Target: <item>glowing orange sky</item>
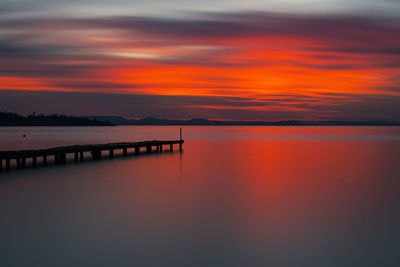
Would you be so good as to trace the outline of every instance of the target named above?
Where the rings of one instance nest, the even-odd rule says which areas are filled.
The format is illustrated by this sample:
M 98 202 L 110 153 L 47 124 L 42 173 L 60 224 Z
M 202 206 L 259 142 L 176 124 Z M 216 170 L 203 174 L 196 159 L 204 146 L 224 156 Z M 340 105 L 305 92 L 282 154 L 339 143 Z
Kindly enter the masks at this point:
M 183 103 L 189 113 L 183 117 L 192 117 L 201 114 L 214 119 L 263 119 L 267 112 L 286 112 L 280 119 L 297 113 L 299 119 L 347 118 L 345 112 L 336 113 L 342 106 L 356 103 L 358 107 L 366 109 L 377 97 L 382 105 L 382 99 L 400 99 L 400 64 L 400 51 L 399 28 L 393 24 L 381 24 L 368 18 L 357 21 L 347 18 L 293 17 L 266 13 L 254 18 L 247 16 L 236 21 L 232 16 L 219 21 L 196 20 L 186 21 L 169 19 L 157 20 L 135 18 L 126 20 L 118 18 L 92 19 L 29 20 L 17 23 L 7 22 L 13 35 L 4 35 L 5 59 L 0 65 L 0 90 L 101 93 L 105 94 L 165 96 L 185 96 L 211 99 L 216 98 L 220 101 L 191 101 Z M 381 114 L 383 119 L 397 116 L 399 109 L 390 109 L 388 114 Z M 243 111 L 256 111 L 258 116 L 234 115 Z M 147 116 L 133 113 L 127 114 L 116 114 L 134 117 Z M 211 111 L 207 113 L 190 112 L 191 109 Z M 98 112 L 87 105 L 88 113 Z M 176 105 L 183 104 L 177 100 Z

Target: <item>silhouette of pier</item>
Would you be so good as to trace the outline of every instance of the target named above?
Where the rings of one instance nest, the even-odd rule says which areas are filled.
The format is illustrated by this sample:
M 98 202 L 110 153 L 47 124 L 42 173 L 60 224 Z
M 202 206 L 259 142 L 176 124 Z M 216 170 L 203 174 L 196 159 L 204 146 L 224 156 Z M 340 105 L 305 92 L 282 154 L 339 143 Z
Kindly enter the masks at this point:
M 154 140 L 152 141 L 136 142 L 110 143 L 105 144 L 83 145 L 65 146 L 45 149 L 12 151 L 0 151 L 0 171 L 8 171 L 13 167 L 17 169 L 23 169 L 29 167 L 27 163 L 34 168 L 38 167 L 40 161 L 40 166 L 47 166 L 49 162 L 49 159 L 53 159 L 54 164 L 58 165 L 67 163 L 67 155 L 69 154 L 75 163 L 82 162 L 84 161 L 84 154 L 88 152 L 90 153 L 92 160 L 99 160 L 102 158 L 114 158 L 114 154 L 118 151 L 122 152 L 122 157 L 126 157 L 129 155 L 139 155 L 143 153 L 163 153 L 163 151 L 173 151 L 175 145 L 179 145 L 179 150 L 182 151 L 182 145 L 184 141 L 181 134 L 181 140 L 163 141 Z M 12 160 L 16 164 L 12 166 Z M 132 149 L 131 153 L 128 152 Z

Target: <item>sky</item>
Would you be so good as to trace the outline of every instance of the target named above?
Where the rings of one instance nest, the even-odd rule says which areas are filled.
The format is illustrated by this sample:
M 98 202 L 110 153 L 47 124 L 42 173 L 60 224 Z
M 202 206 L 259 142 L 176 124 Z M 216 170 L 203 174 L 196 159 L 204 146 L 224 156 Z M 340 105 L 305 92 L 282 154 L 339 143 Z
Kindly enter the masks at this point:
M 154 117 L 169 119 L 204 118 L 222 120 L 369 120 L 400 121 L 400 8 L 400 0 L 299 0 L 295 1 L 281 0 L 205 0 L 201 1 L 185 0 L 72 0 L 68 1 L 50 0 L 0 0 L 0 110 L 24 114 L 37 113 L 62 113 L 72 115 L 113 115 L 134 118 Z

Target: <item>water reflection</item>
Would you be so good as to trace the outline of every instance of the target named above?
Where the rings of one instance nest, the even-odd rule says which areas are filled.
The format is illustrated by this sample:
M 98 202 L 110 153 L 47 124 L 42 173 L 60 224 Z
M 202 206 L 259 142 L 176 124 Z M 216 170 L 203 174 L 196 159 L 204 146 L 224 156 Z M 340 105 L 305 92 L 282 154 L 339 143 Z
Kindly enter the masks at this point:
M 140 157 L 12 172 L 0 175 L 0 210 L 2 217 L 0 224 L 0 266 L 48 265 L 63 266 L 112 266 L 116 265 L 183 266 L 398 266 L 399 230 L 399 213 L 397 209 L 399 198 L 398 151 L 400 151 L 400 128 L 336 127 L 319 128 L 315 127 L 189 127 L 184 130 L 185 144 L 183 153 L 167 153 Z M 91 139 L 100 142 L 117 138 L 143 139 L 148 134 L 168 139 L 177 135 L 176 129 L 169 127 L 141 127 L 99 131 L 94 138 L 90 129 L 84 129 L 80 134 L 82 143 Z M 36 129 L 35 141 L 50 146 L 61 140 L 65 143 L 77 141 L 77 130 Z M 320 135 L 328 138 L 296 138 L 300 135 Z M 362 136 L 362 138 L 340 138 L 347 135 Z M 0 135 L 13 135 L 2 131 Z M 2 148 L 10 145 L 1 142 Z M 266 134 L 275 138 L 263 138 Z

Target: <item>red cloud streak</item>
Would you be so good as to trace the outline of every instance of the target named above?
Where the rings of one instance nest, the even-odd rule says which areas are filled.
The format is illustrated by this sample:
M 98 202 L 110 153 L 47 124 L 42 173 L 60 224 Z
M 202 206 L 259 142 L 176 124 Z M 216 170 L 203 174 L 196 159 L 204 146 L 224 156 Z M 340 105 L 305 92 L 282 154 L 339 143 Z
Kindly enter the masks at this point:
M 7 27 L 11 34 L 4 34 L 0 40 L 0 90 L 22 90 L 168 96 L 207 97 L 230 100 L 221 105 L 220 101 L 204 103 L 185 102 L 187 111 L 196 110 L 195 115 L 202 109 L 211 111 L 203 113 L 209 118 L 222 119 L 246 119 L 240 115 L 240 111 L 257 112 L 257 117 L 248 119 L 263 119 L 262 113 L 281 111 L 300 114 L 300 119 L 343 118 L 352 118 L 353 109 L 340 110 L 345 105 L 368 110 L 368 106 L 363 104 L 373 105 L 376 98 L 382 106 L 382 99 L 400 100 L 400 34 L 399 21 L 377 18 L 298 16 L 264 13 L 224 14 L 212 19 L 176 20 L 171 19 L 131 18 L 64 19 L 2 20 L 0 26 Z M 398 116 L 399 108 L 393 108 L 382 114 L 382 119 Z M 120 114 L 134 116 L 136 114 Z

